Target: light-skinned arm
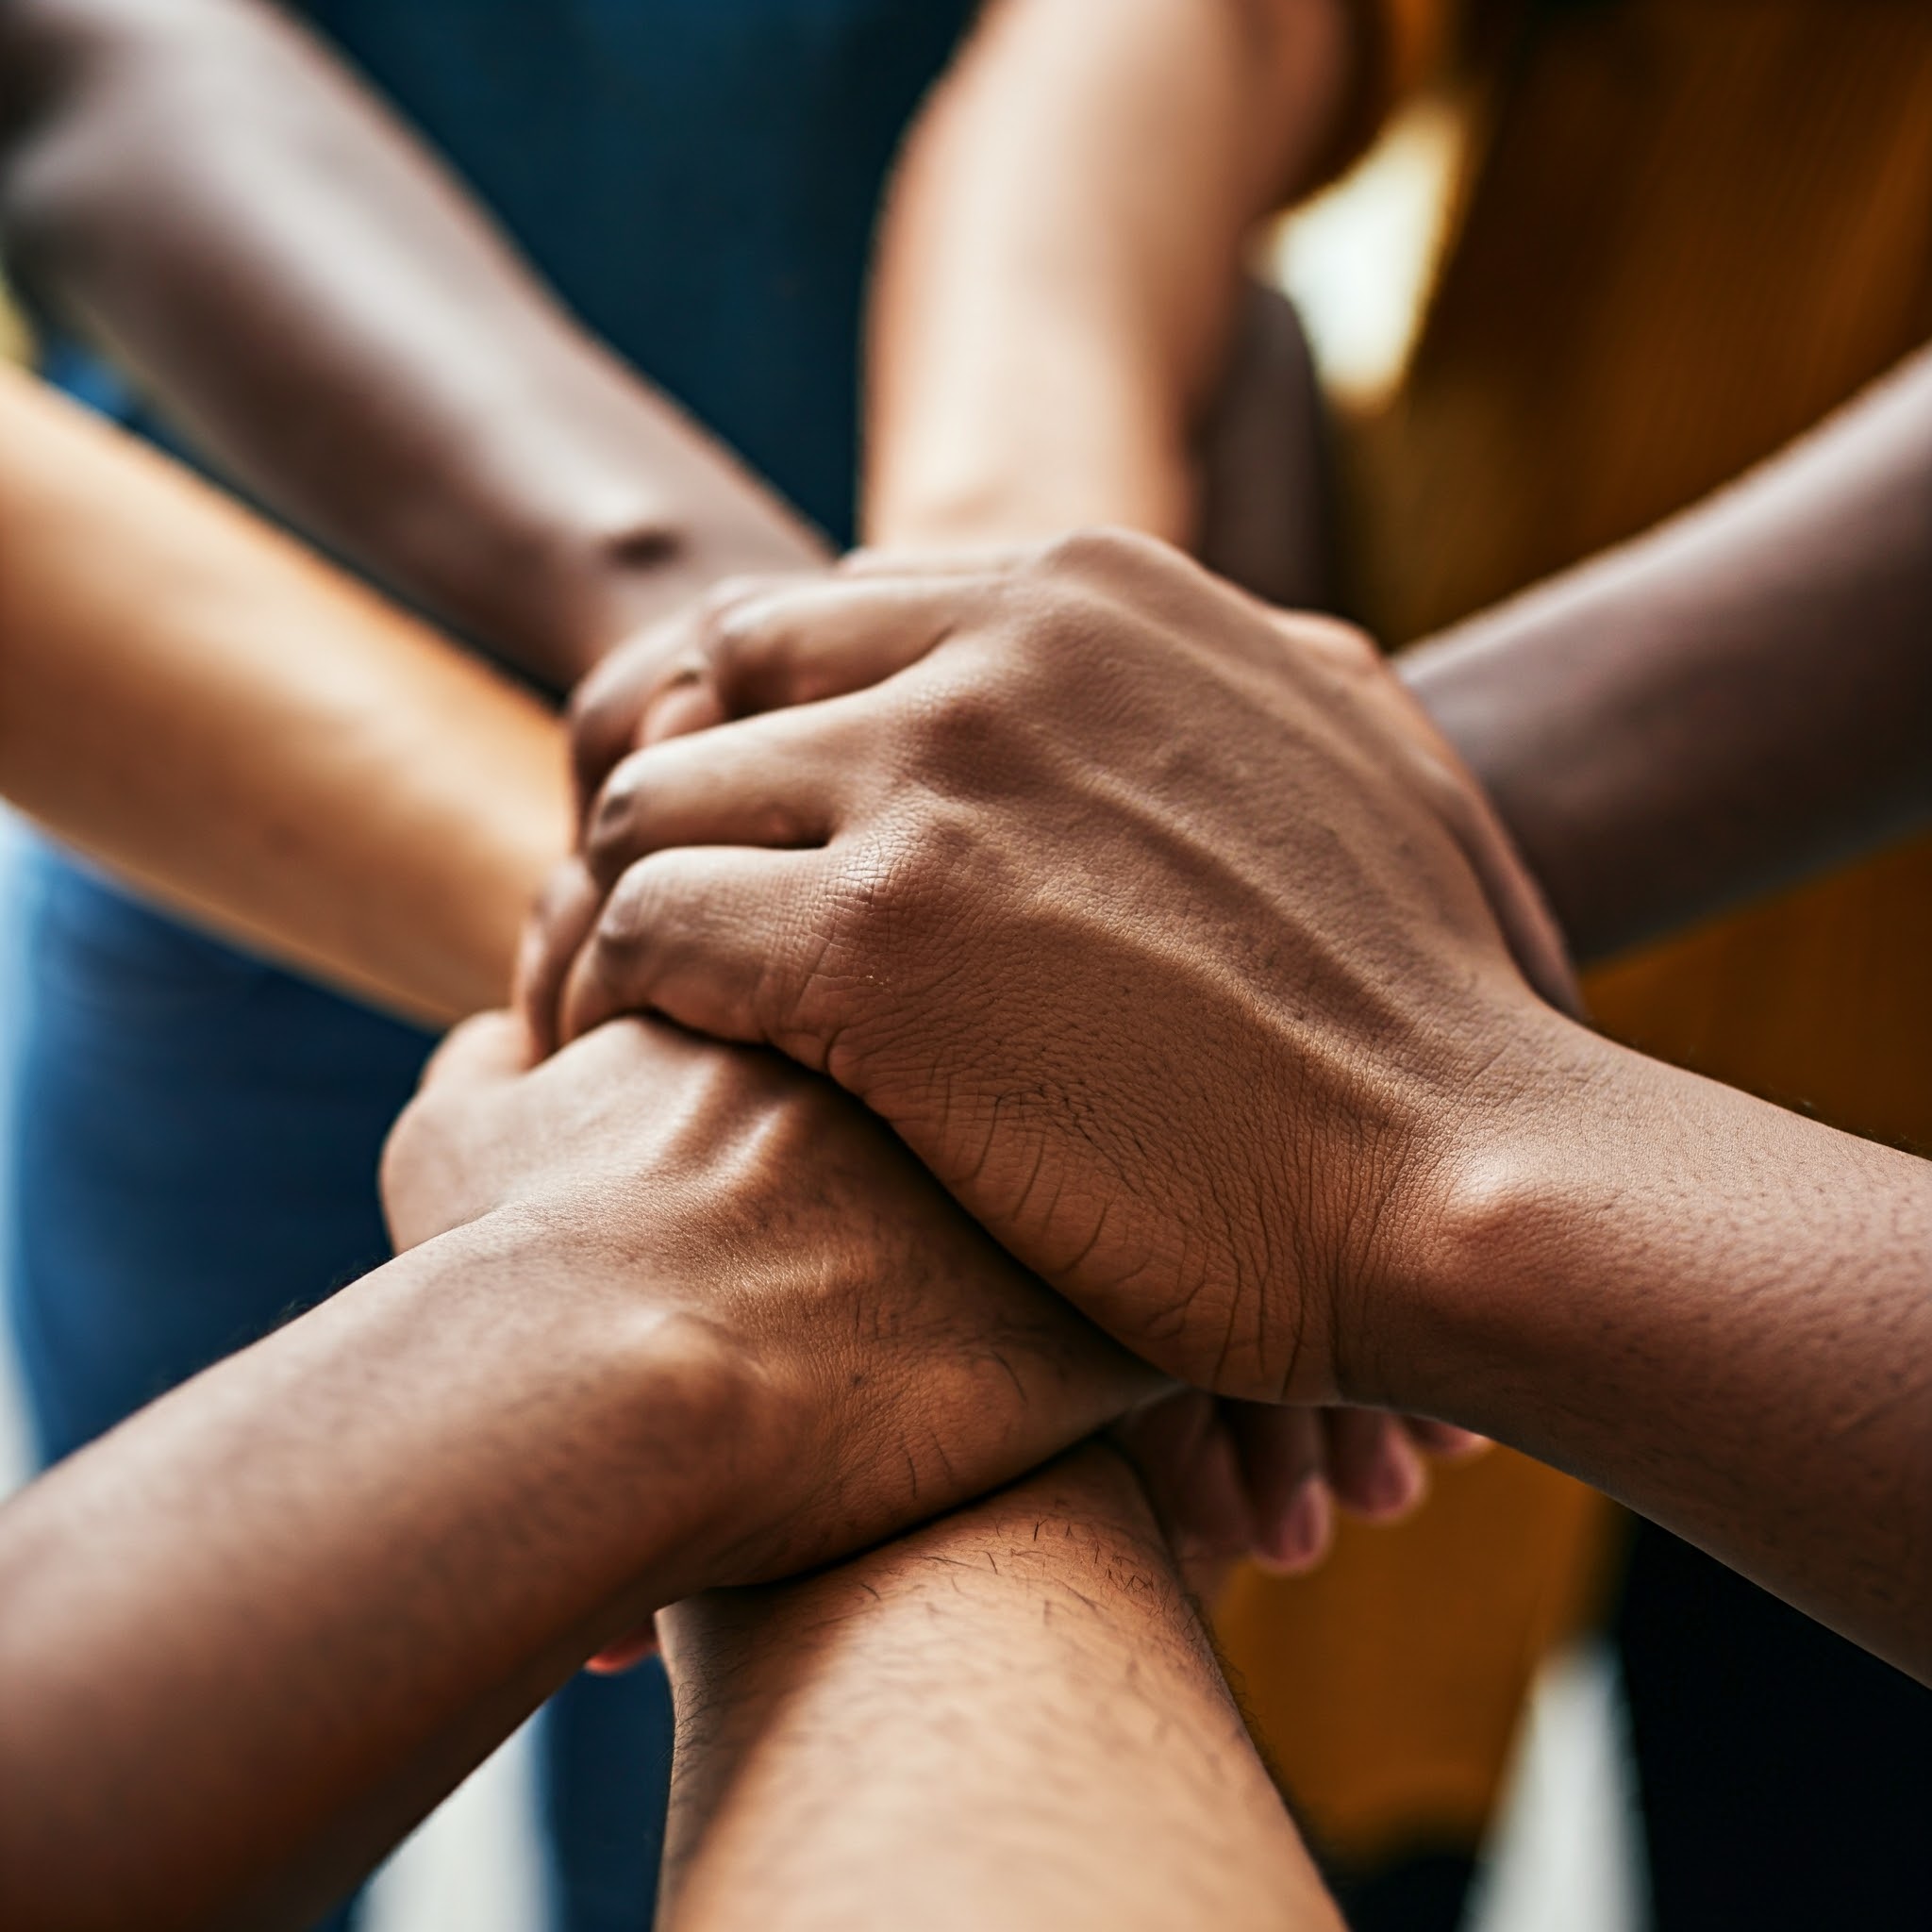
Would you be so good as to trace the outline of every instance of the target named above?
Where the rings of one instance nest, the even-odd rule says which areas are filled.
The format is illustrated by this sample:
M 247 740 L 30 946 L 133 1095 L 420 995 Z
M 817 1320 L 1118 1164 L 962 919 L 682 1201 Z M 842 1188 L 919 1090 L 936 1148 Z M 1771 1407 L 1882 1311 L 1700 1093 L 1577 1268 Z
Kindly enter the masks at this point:
M 1253 1400 L 1336 1400 L 1438 1417 L 1507 1441 L 1605 1488 L 1912 1673 L 1932 1671 L 1932 1168 L 1603 1041 L 1538 996 L 1524 975 L 1552 944 L 1527 881 L 1478 785 L 1365 640 L 1341 625 L 1273 613 L 1154 542 L 1103 535 L 1055 544 L 1016 564 L 894 576 L 883 571 L 749 598 L 690 641 L 730 717 L 746 692 L 782 693 L 791 666 L 902 661 L 880 684 L 646 745 L 615 769 L 591 816 L 587 867 L 609 897 L 560 983 L 565 1032 L 616 1009 L 649 1008 L 706 1032 L 771 1043 L 832 1075 L 882 1115 L 983 1225 L 1118 1338 L 1186 1381 Z
M 1198 531 L 1195 432 L 1223 372 L 1241 291 L 1245 248 L 1256 222 L 1305 188 L 1345 134 L 1352 103 L 1368 89 L 1367 47 L 1351 0 L 1120 0 L 1099 10 L 1083 0 L 995 0 L 910 135 L 882 230 L 870 324 L 866 539 L 884 547 L 932 548 L 1042 537 L 1083 525 L 1113 523 L 1190 543 Z
M 303 526 L 434 613 L 563 688 L 615 640 L 722 575 L 815 564 L 820 541 L 712 441 L 561 311 L 464 192 L 322 45 L 284 13 L 256 0 L 8 0 L 0 8 L 0 225 L 25 288 L 104 344 L 223 469 Z
M 753 1924 L 778 1932 L 1002 1926 L 1016 1932 L 1211 1925 L 1236 1932 L 1340 1932 L 1341 1922 L 1249 1739 L 1136 1481 L 1116 1455 L 1090 1446 L 1006 1491 L 826 1574 L 769 1589 L 711 1594 L 682 1603 L 662 1619 L 679 1721 L 663 1907 L 674 1932 L 717 1932 Z
M 621 1023 L 530 1071 L 524 1029 L 499 1014 L 453 1035 L 390 1147 L 384 1181 L 402 1257 L 166 1397 L 0 1507 L 0 1920 L 20 1930 L 303 1924 L 343 1891 L 560 1680 L 609 1641 L 691 1591 L 765 1580 L 833 1559 L 1020 1475 L 1151 1392 L 1156 1381 L 998 1253 L 861 1108 L 772 1057 L 713 1047 L 648 1023 Z
M 15 372 L 0 368 L 0 793 L 62 838 L 192 918 L 410 1017 L 442 1024 L 504 999 L 519 928 L 545 870 L 567 845 L 571 801 L 561 725 L 539 702 L 158 456 Z
M 1932 352 L 1919 355 L 1787 452 L 1688 513 L 1402 658 L 1400 673 L 1488 789 L 1582 957 L 1607 954 L 1932 824 Z

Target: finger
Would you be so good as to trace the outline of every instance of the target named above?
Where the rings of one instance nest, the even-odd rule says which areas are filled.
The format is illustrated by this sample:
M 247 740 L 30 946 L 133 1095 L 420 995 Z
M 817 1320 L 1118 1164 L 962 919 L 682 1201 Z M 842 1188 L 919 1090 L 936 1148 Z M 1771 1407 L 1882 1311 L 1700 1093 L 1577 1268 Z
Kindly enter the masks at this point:
M 1426 1419 L 1404 1417 L 1403 1425 L 1413 1442 L 1425 1454 L 1439 1460 L 1451 1463 L 1472 1460 L 1488 1452 L 1494 1445 L 1488 1438 L 1454 1425 Z
M 528 1028 L 521 1015 L 502 1010 L 475 1015 L 452 1029 L 431 1057 L 422 1076 L 421 1090 L 452 1094 L 501 1085 L 526 1071 L 537 1058 Z
M 1340 1408 L 1324 1411 L 1329 1475 L 1339 1506 L 1345 1511 L 1370 1521 L 1388 1522 L 1406 1516 L 1421 1504 L 1427 1492 L 1427 1468 L 1398 1419 L 1374 1410 Z
M 924 657 L 954 631 L 967 601 L 961 591 L 973 573 L 830 576 L 750 593 L 714 610 L 689 637 L 686 649 L 642 708 L 637 742 L 647 745 L 708 724 L 812 703 L 869 688 Z
M 606 1646 L 589 1660 L 584 1667 L 589 1674 L 596 1675 L 612 1675 L 625 1674 L 659 1651 L 659 1643 L 655 1621 L 650 1621 Z
M 1299 1574 L 1318 1565 L 1326 1555 L 1333 1535 L 1334 1503 L 1324 1474 L 1325 1441 L 1318 1410 L 1228 1400 L 1224 1405 L 1254 1521 L 1253 1557 L 1261 1568 L 1282 1575 Z
M 801 577 L 746 575 L 723 579 L 681 609 L 646 626 L 609 653 L 579 682 L 567 710 L 579 811 L 589 804 L 612 766 L 640 743 L 643 715 L 655 702 L 682 692 L 681 728 L 693 729 L 724 718 L 702 674 L 708 658 L 704 640 L 722 615 L 740 603 L 785 585 L 808 580 Z M 708 704 L 715 715 L 703 715 Z
M 734 846 L 794 849 L 825 843 L 841 821 L 866 764 L 856 717 L 839 708 L 824 707 L 807 714 L 793 712 L 745 721 L 697 737 L 674 740 L 633 753 L 612 771 L 586 817 L 582 857 L 593 880 L 608 889 L 630 864 L 658 851 L 678 846 Z
M 578 858 L 574 857 L 554 867 L 521 934 L 513 979 L 512 1007 L 524 1017 L 535 1054 L 544 1058 L 555 1051 L 560 1041 L 558 1005 L 568 969 L 596 923 L 605 894 Z
M 639 724 L 646 705 L 675 675 L 671 668 L 686 658 L 689 635 L 699 619 L 695 610 L 679 612 L 650 626 L 605 657 L 577 685 L 567 706 L 567 723 L 578 816 L 580 820 L 612 767 L 637 746 Z
M 1158 1521 L 1192 1591 L 1211 1597 L 1226 1569 L 1248 1554 L 1255 1543 L 1256 1523 L 1231 1433 L 1216 1398 L 1184 1390 L 1132 1415 L 1116 1427 L 1113 1439 L 1138 1469 Z
M 789 991 L 801 959 L 821 958 L 826 946 L 819 933 L 829 899 L 830 863 L 824 851 L 782 853 L 715 847 L 658 852 L 630 867 L 611 889 L 589 938 L 567 971 L 558 1005 L 560 1037 L 567 1041 L 621 1013 L 653 1010 L 694 1031 L 727 1040 L 778 1045 L 797 1055 L 809 1044 L 793 1040 L 787 1020 L 797 995 Z

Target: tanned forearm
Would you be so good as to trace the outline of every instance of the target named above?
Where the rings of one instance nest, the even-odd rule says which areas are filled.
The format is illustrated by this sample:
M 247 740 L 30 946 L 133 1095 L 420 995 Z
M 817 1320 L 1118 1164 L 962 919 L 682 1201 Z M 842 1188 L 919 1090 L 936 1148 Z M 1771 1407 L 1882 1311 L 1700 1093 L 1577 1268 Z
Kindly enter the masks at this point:
M 1198 510 L 1190 440 L 1223 366 L 1251 225 L 1305 182 L 1338 132 L 1354 75 L 1346 0 L 1124 0 L 1098 11 L 1084 0 L 998 0 L 913 132 L 884 226 L 871 321 L 867 539 L 913 546 L 1019 540 L 1105 522 L 1190 541 Z
M 838 1928 L 1118 1926 L 1338 1927 L 1341 1923 L 1246 1734 L 1135 1480 L 1111 1452 L 1090 1448 L 990 1501 L 808 1582 L 693 1600 L 664 1618 L 680 1724 L 665 1890 L 670 1925 L 686 1932 L 756 1924 L 778 1932 Z
M 1602 956 L 1932 822 L 1932 354 L 1921 355 L 1816 433 L 1732 489 L 1654 533 L 1472 622 L 1402 660 L 1403 675 L 1492 793 L 1581 957 Z
M 0 370 L 0 795 L 177 909 L 295 965 L 410 1016 L 441 1023 L 504 999 L 519 927 L 545 869 L 567 843 L 570 804 L 561 726 L 539 703 L 158 457 L 22 376 Z
M 304 30 L 257 0 L 8 0 L 0 14 L 0 218 L 25 285 L 106 343 L 224 468 L 308 529 L 432 610 L 561 687 L 635 623 L 724 574 L 811 564 L 818 542 L 713 443 L 567 319 L 447 175 Z
M 715 1414 L 721 1385 L 675 1323 L 655 1321 L 628 1271 L 548 1256 L 558 1242 L 497 1216 L 405 1257 L 173 1394 L 64 1464 L 0 1511 L 0 1920 L 23 1932 L 127 1926 L 300 1925 L 337 1897 L 588 1655 L 701 1575 L 678 1565 L 704 1543 L 708 1482 L 728 1480 L 732 1435 Z

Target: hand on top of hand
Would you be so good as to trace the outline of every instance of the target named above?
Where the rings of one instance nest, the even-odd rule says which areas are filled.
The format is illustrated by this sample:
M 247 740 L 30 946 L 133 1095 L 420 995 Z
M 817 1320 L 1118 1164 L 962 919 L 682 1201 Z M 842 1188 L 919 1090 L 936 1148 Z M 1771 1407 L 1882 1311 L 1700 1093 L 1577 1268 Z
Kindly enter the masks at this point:
M 1424 1263 L 1433 1207 L 1471 1153 L 1468 1133 L 1533 1019 L 1571 994 L 1559 941 L 1480 791 L 1357 632 L 1270 611 L 1151 541 L 1098 535 L 1011 558 L 911 568 L 886 558 L 813 580 L 728 591 L 654 642 L 646 676 L 611 670 L 587 687 L 577 718 L 587 776 L 614 757 L 588 815 L 583 867 L 554 899 L 525 979 L 534 1022 L 569 1037 L 621 1010 L 652 1009 L 721 1038 L 769 1042 L 837 1079 L 881 1115 L 999 1241 L 1136 1352 L 1194 1385 L 1262 1402 L 1353 1395 L 1346 1352 L 1384 1282 Z
M 458 1029 L 437 1057 L 384 1154 L 384 1199 L 399 1248 L 492 1215 L 510 1239 L 582 1258 L 563 1274 L 592 1298 L 612 1333 L 665 1335 L 668 1355 L 726 1391 L 715 1428 L 691 1445 L 691 1479 L 705 1489 L 704 1548 L 690 1554 L 691 1589 L 785 1575 L 867 1544 L 1014 1477 L 1155 1393 L 1159 1380 L 1020 1269 L 958 1209 L 879 1123 L 834 1087 L 770 1054 L 696 1041 L 656 1020 L 621 1020 L 533 1067 L 526 1028 L 508 1015 L 487 1015 Z

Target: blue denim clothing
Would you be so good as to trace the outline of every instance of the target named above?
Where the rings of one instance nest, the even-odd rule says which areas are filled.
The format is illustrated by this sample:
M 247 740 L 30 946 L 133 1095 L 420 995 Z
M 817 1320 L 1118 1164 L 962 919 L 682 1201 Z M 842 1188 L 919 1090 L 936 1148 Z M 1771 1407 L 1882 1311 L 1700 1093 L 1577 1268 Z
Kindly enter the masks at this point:
M 863 275 L 880 187 L 903 128 L 969 19 L 974 0 L 314 0 L 305 11 L 456 167 L 575 311 L 841 541 L 852 527 Z M 171 924 L 43 850 L 23 868 L 32 996 L 10 1097 L 20 1124 L 0 1223 L 8 1229 L 11 1309 L 43 1453 L 63 1455 L 172 1383 L 326 1294 L 385 1255 L 374 1177 L 382 1135 L 417 1078 L 427 1039 Z M 668 1757 L 665 1690 L 655 1667 L 625 1680 L 580 1682 L 552 1707 L 545 1737 L 545 1813 L 558 1858 L 558 1922 L 571 1932 L 648 1925 Z M 155 435 L 99 367 L 60 350 L 48 373 Z

